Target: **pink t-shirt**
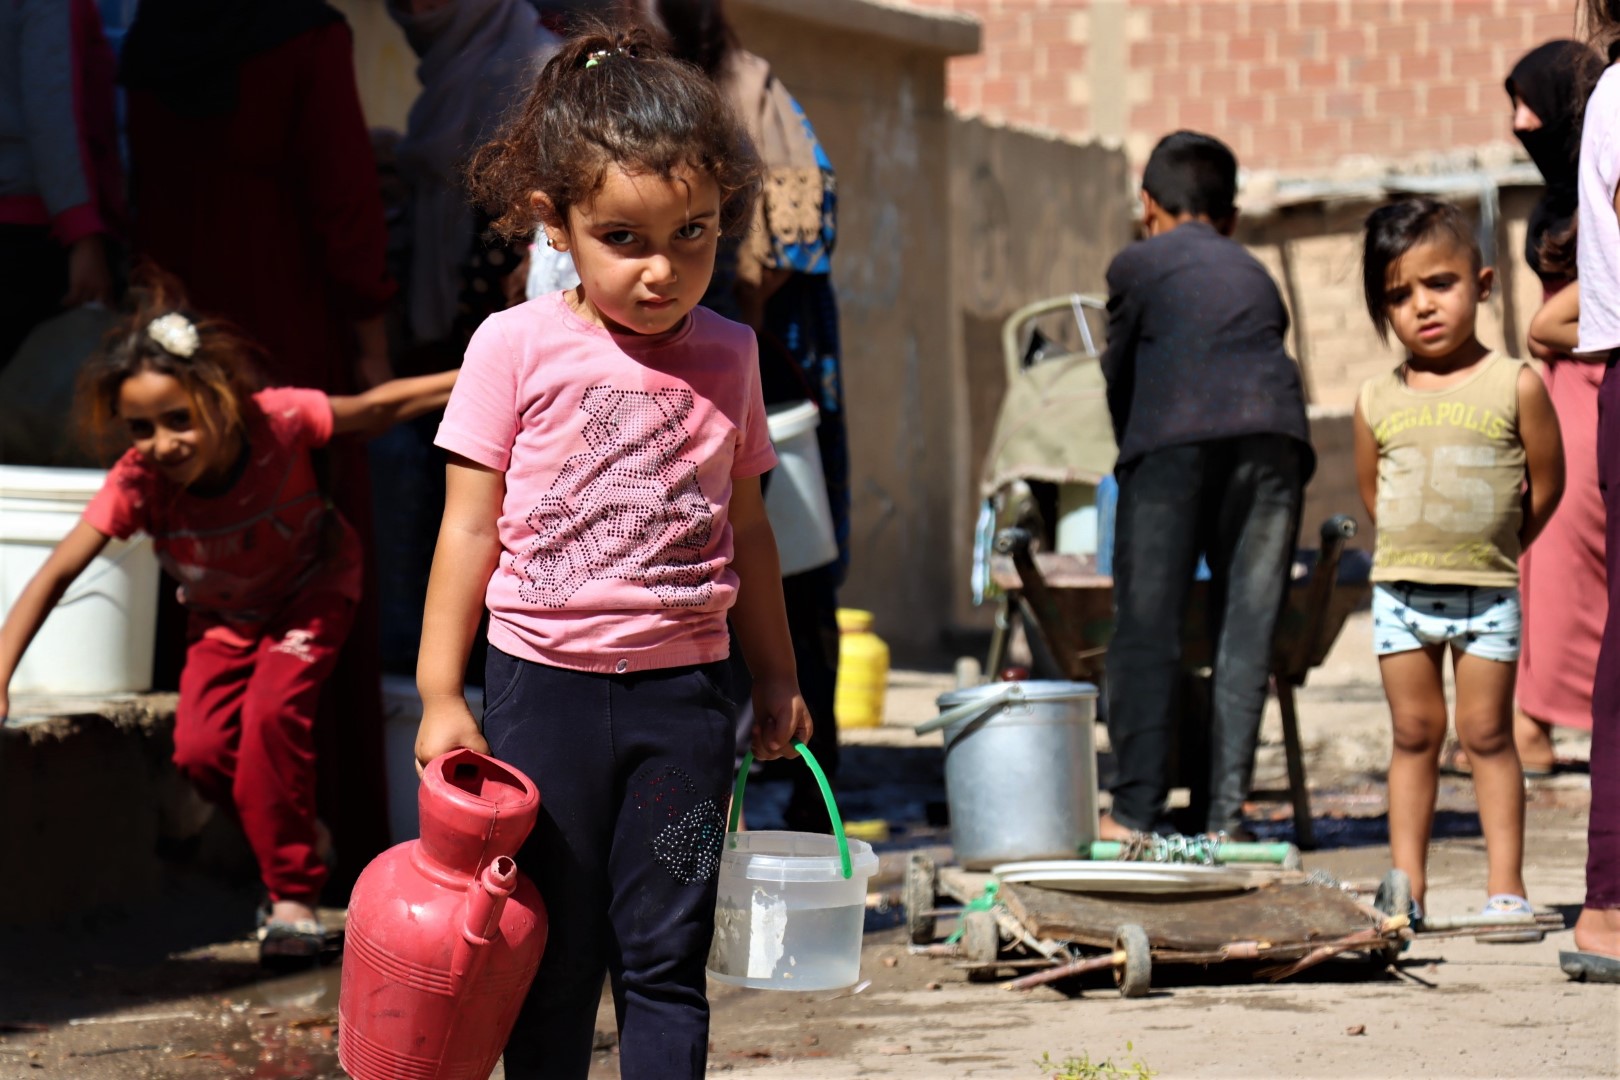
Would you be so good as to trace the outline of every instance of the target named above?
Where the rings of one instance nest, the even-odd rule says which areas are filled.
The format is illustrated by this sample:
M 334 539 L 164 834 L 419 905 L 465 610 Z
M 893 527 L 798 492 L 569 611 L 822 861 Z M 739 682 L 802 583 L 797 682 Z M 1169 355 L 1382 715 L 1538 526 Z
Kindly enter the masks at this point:
M 327 590 L 355 600 L 360 596 L 362 561 L 358 535 L 329 505 L 320 489 L 309 451 L 327 444 L 333 433 L 333 415 L 327 395 L 315 389 L 275 388 L 257 392 L 242 410 L 247 448 L 225 489 L 204 494 L 171 483 L 133 447 L 120 458 L 84 512 L 83 520 L 107 536 L 124 539 L 139 531 L 149 534 L 165 569 L 180 582 L 180 600 L 191 610 L 241 623 L 263 622 L 299 591 Z
M 505 495 L 498 527 L 502 551 L 486 594 L 492 645 L 513 656 L 564 668 L 618 673 L 716 661 L 729 654 L 725 617 L 738 589 L 728 511 L 734 480 L 762 475 L 777 462 L 768 434 L 753 331 L 699 307 L 675 331 L 656 337 L 617 335 L 582 320 L 557 292 L 490 316 L 473 336 L 436 440 L 438 446 L 505 474 Z

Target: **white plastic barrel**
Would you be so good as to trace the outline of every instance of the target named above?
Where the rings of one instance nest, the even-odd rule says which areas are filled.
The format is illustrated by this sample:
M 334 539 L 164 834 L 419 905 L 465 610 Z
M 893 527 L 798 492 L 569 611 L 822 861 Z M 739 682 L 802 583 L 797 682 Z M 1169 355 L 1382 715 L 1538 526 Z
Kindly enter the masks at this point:
M 149 538 L 139 534 L 127 542 L 112 541 L 67 590 L 22 658 L 8 688 L 12 694 L 92 695 L 146 691 L 151 685 L 159 572 Z M 72 529 L 106 477 L 105 471 L 0 465 L 0 619 L 9 612 L 14 602 L 58 542 Z
M 770 477 L 765 495 L 766 511 L 774 532 L 783 576 L 804 572 L 827 564 L 838 558 L 838 549 L 815 430 L 819 423 L 819 411 L 812 401 L 803 401 L 772 406 L 767 409 L 768 430 L 780 462 Z

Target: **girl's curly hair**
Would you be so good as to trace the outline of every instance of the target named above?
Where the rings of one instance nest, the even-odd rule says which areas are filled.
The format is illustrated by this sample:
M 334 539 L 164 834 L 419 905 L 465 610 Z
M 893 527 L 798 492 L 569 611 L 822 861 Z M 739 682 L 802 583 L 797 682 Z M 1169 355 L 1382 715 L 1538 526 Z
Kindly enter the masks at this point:
M 543 224 L 565 228 L 569 208 L 588 203 L 601 186 L 610 167 L 668 178 L 684 167 L 712 176 L 721 191 L 721 233 L 740 232 L 749 224 L 761 184 L 762 168 L 749 136 L 713 82 L 695 67 L 659 51 L 647 30 L 636 26 L 611 27 L 595 22 L 585 24 L 543 68 L 528 96 L 497 137 L 476 151 L 466 171 L 473 198 L 493 217 L 492 230 L 510 241 L 530 235 L 539 221 L 529 198 L 534 190 L 545 193 L 557 218 Z
M 192 404 L 196 422 L 217 439 L 242 426 L 242 405 L 261 385 L 255 362 L 259 350 L 230 324 L 188 310 L 182 285 L 172 276 L 150 265 L 138 268 L 129 291 L 124 318 L 108 333 L 99 352 L 88 363 L 78 378 L 79 415 L 89 441 L 99 455 L 111 459 L 128 446 L 128 439 L 117 428 L 120 389 L 126 380 L 147 370 L 169 376 L 180 382 Z M 151 335 L 152 322 L 170 313 L 184 316 L 197 331 L 197 346 L 188 357 L 172 352 Z

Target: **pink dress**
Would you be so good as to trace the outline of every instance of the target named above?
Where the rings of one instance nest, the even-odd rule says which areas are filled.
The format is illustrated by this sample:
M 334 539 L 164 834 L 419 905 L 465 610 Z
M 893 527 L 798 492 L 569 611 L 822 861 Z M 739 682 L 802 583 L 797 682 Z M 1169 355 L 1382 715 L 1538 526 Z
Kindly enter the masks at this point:
M 1524 632 L 1517 682 L 1518 706 L 1534 719 L 1557 725 L 1590 730 L 1592 723 L 1592 689 L 1607 613 L 1608 592 L 1605 565 L 1605 509 L 1598 481 L 1598 397 L 1605 365 L 1562 357 L 1546 364 L 1543 376 L 1560 423 L 1565 456 L 1566 480 L 1564 495 L 1552 519 L 1520 561 Z

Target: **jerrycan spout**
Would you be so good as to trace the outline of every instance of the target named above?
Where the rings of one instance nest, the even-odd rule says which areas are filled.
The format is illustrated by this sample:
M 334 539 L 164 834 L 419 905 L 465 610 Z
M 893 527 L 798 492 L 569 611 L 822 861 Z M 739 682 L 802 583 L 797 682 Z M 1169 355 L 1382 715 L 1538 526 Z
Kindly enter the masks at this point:
M 506 902 L 516 886 L 517 878 L 516 866 L 512 858 L 502 855 L 484 869 L 477 886 L 468 891 L 467 911 L 463 929 L 463 937 L 472 944 L 485 944 L 498 927 L 500 918 Z
M 501 915 L 518 882 L 517 868 L 513 859 L 503 855 L 485 867 L 478 879 L 468 889 L 460 936 L 456 943 L 451 969 L 460 980 L 469 981 L 476 977 L 499 930 Z

